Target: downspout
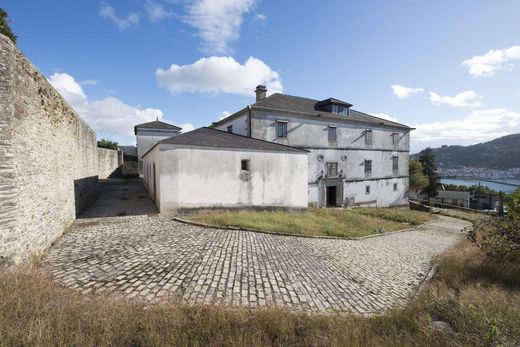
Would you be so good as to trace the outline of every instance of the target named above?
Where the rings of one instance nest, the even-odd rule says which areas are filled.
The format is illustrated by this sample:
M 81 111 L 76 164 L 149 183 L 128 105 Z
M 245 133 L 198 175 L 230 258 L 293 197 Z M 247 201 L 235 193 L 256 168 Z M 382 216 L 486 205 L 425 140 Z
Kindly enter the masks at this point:
M 248 135 L 251 139 L 252 136 L 251 121 L 251 106 L 249 105 L 247 106 L 248 110 Z

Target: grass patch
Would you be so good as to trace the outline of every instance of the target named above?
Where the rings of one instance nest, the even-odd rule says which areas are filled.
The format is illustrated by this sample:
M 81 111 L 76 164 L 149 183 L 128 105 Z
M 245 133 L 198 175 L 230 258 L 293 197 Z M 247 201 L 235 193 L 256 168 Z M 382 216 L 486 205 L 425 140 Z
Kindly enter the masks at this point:
M 34 267 L 20 268 L 0 274 L 0 346 L 167 346 L 171 345 L 220 346 L 456 346 L 516 346 L 520 340 L 520 267 L 518 263 L 496 262 L 485 257 L 477 248 L 465 241 L 439 260 L 439 269 L 429 286 L 405 309 L 393 311 L 386 315 L 367 318 L 352 316 L 330 315 L 317 316 L 274 309 L 253 310 L 224 308 L 211 306 L 188 306 L 170 300 L 146 306 L 139 302 L 120 300 L 105 295 L 83 296 L 73 290 L 60 287 Z M 440 320 L 450 325 L 452 332 L 439 331 L 431 328 L 431 320 Z
M 435 219 L 436 217 L 423 212 L 400 209 L 385 208 L 377 209 L 370 209 L 313 209 L 303 213 L 292 213 L 281 211 L 267 212 L 263 211 L 228 211 L 186 216 L 190 220 L 218 226 L 229 226 L 250 229 L 288 233 L 299 235 L 326 236 L 351 237 L 357 237 L 371 235 L 376 233 L 401 230 L 413 226 Z

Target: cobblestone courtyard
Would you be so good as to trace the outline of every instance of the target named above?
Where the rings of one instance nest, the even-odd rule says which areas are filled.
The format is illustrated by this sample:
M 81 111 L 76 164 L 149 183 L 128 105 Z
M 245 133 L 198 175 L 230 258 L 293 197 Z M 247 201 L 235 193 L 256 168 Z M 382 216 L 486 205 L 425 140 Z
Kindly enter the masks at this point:
M 45 268 L 61 283 L 85 293 L 110 291 L 128 298 L 151 300 L 169 297 L 192 303 L 210 303 L 248 307 L 273 306 L 316 311 L 336 310 L 349 313 L 367 314 L 380 312 L 405 302 L 416 290 L 429 270 L 433 258 L 453 245 L 460 236 L 459 232 L 468 223 L 444 216 L 438 221 L 415 230 L 360 240 L 315 239 L 232 230 L 210 229 L 183 224 L 155 215 L 148 214 L 119 217 L 87 218 L 78 220 L 74 227 L 52 248 L 44 261 Z

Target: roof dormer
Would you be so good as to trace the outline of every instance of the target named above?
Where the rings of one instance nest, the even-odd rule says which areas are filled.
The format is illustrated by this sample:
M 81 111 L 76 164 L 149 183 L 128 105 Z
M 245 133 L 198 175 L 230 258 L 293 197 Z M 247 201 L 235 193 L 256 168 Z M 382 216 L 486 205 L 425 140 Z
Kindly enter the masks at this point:
M 348 116 L 350 113 L 350 109 L 353 105 L 343 101 L 333 98 L 329 98 L 324 100 L 320 101 L 315 105 L 315 109 L 319 111 L 333 113 L 339 115 L 343 115 Z

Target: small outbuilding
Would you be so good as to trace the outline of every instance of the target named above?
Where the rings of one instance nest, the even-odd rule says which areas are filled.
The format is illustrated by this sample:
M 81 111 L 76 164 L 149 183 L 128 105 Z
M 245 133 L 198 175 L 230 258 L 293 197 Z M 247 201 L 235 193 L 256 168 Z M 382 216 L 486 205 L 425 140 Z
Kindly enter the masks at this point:
M 232 209 L 237 208 L 302 210 L 308 207 L 308 152 L 305 150 L 209 128 L 200 128 L 159 142 L 143 155 L 144 182 L 146 187 L 161 213 L 170 214 L 208 209 Z

